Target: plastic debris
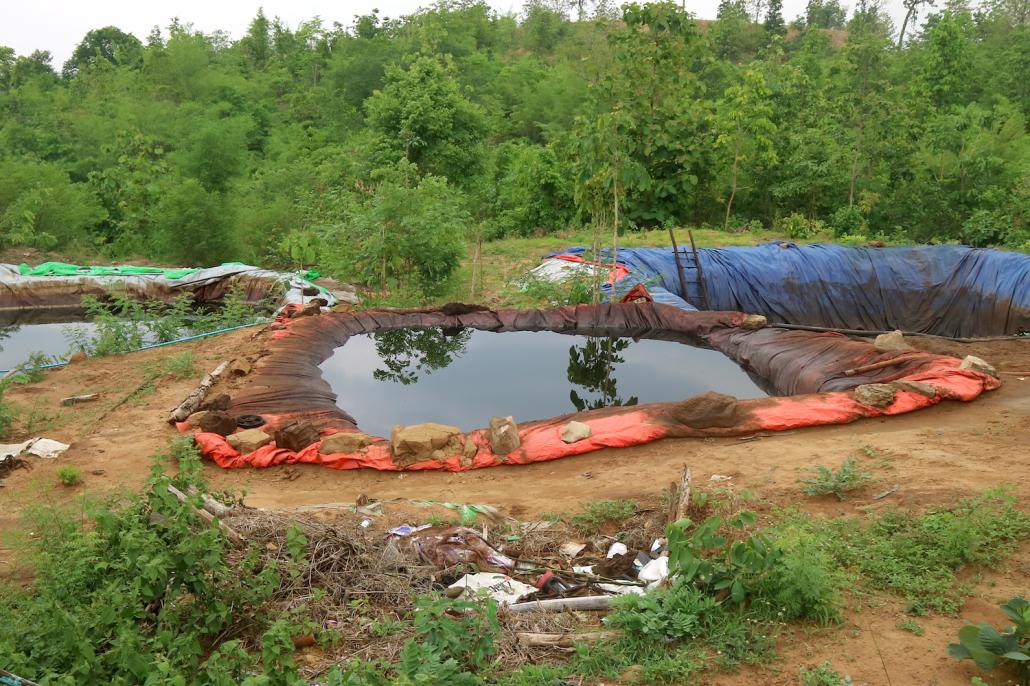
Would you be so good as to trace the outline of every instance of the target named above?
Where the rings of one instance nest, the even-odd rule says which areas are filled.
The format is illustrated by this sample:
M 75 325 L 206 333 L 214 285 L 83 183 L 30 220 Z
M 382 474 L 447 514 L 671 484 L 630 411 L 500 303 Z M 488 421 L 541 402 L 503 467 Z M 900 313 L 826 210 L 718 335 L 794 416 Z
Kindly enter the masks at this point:
M 638 580 L 645 582 L 650 587 L 665 579 L 669 574 L 669 557 L 663 556 L 650 562 L 641 569 L 637 576 Z
M 512 571 L 515 566 L 515 561 L 496 550 L 475 530 L 465 527 L 457 526 L 437 527 L 425 526 L 414 528 L 405 526 L 392 530 L 391 535 L 397 537 L 400 544 L 408 547 L 424 562 L 443 569 L 458 565 L 476 564 L 481 569 L 489 571 Z
M 618 555 L 622 555 L 628 552 L 627 546 L 620 542 L 614 542 L 609 548 L 606 557 L 610 559 Z
M 448 587 L 452 589 L 463 589 L 461 596 L 467 599 L 472 599 L 481 595 L 485 595 L 502 605 L 506 605 L 518 602 L 521 598 L 539 591 L 536 587 L 524 583 L 503 574 L 495 573 L 481 572 L 474 574 L 467 574 Z
M 577 557 L 586 547 L 586 543 L 572 542 L 565 542 L 559 548 L 560 554 L 567 558 L 571 559 Z
M 54 440 L 41 437 L 37 437 L 18 444 L 0 444 L 0 459 L 16 457 L 22 454 L 27 454 L 46 459 L 54 459 L 69 449 L 70 445 Z

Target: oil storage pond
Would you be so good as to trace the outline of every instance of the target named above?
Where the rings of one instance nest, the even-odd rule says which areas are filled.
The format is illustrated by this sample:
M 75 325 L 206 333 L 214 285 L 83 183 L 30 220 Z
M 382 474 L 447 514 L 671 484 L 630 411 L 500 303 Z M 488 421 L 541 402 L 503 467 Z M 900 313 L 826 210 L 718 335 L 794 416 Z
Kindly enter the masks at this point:
M 512 415 L 518 423 L 596 408 L 643 403 L 679 401 L 710 390 L 746 399 L 767 395 L 743 369 L 721 353 L 676 342 L 645 339 L 590 337 L 549 332 L 493 332 L 470 329 L 404 328 L 352 336 L 321 365 L 322 374 L 338 397 L 337 404 L 354 418 L 363 432 L 388 437 L 394 425 L 436 421 L 468 430 L 487 426 L 491 417 Z

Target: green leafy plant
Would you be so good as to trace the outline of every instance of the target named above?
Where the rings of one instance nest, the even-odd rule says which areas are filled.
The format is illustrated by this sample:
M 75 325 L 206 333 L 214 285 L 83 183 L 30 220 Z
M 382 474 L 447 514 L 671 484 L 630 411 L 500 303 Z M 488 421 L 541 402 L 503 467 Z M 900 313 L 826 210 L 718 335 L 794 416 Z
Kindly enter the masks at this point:
M 81 473 L 79 469 L 70 465 L 66 465 L 57 469 L 57 475 L 60 482 L 63 486 L 70 487 L 78 485 L 81 481 Z
M 581 512 L 569 518 L 569 524 L 578 529 L 585 534 L 590 535 L 598 532 L 605 523 L 612 522 L 618 522 L 629 518 L 636 514 L 638 507 L 637 503 L 627 500 L 600 500 L 584 503 Z
M 911 618 L 907 618 L 896 623 L 898 628 L 918 636 L 922 636 L 925 634 L 925 630 L 919 622 Z
M 799 480 L 804 485 L 801 492 L 811 496 L 835 495 L 839 500 L 845 500 L 848 492 L 861 489 L 876 482 L 876 478 L 870 473 L 861 470 L 854 458 L 847 458 L 837 470 L 820 465 L 816 465 L 812 470 L 816 473 L 811 478 Z
M 1001 666 L 1009 667 L 1017 673 L 1021 686 L 1030 685 L 1030 602 L 1021 597 L 1014 597 L 999 607 L 1014 624 L 1000 633 L 991 623 L 968 624 L 959 630 L 959 642 L 948 645 L 948 653 L 957 659 L 973 659 L 979 667 L 989 670 Z
M 833 668 L 832 662 L 828 661 L 811 668 L 800 667 L 799 674 L 802 686 L 851 686 L 853 682 L 850 676 L 843 676 Z
M 196 374 L 195 356 L 192 352 L 187 351 L 176 355 L 170 356 L 164 359 L 162 367 L 162 371 L 177 380 L 183 380 L 191 377 Z

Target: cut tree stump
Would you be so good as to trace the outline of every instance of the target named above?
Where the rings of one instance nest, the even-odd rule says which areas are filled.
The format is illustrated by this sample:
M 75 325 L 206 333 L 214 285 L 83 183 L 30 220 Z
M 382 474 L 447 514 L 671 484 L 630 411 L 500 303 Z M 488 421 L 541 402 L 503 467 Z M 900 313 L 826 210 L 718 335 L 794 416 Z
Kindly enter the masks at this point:
M 670 524 L 681 519 L 686 518 L 690 502 L 690 494 L 691 474 L 688 466 L 684 465 L 682 469 L 681 478 L 679 483 L 671 482 L 669 489 L 670 494 L 667 515 L 667 523 Z

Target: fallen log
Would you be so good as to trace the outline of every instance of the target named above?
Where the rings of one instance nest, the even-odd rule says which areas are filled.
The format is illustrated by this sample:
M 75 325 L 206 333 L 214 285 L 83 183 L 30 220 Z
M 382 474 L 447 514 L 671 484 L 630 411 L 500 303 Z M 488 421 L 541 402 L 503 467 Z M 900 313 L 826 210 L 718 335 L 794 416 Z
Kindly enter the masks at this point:
M 204 377 L 200 383 L 169 415 L 167 422 L 171 424 L 183 421 L 191 414 L 196 412 L 213 385 L 229 366 L 230 361 L 224 361 L 211 372 Z
M 223 518 L 227 516 L 233 509 L 223 504 L 208 494 L 204 493 L 199 493 L 203 503 L 203 509 L 218 517 Z M 191 486 L 188 490 L 189 495 L 193 495 L 197 493 L 197 489 Z
M 63 406 L 69 406 L 85 402 L 95 401 L 100 397 L 99 393 L 92 393 L 90 394 L 80 395 L 63 398 L 59 403 Z
M 242 547 L 245 543 L 244 537 L 230 527 L 210 512 L 204 509 L 193 507 L 194 511 L 200 518 L 209 523 L 216 523 L 232 544 L 238 547 Z M 188 496 L 170 483 L 167 488 L 168 492 L 175 496 L 181 502 L 188 503 Z
M 598 631 L 596 632 L 574 633 L 551 633 L 517 632 L 517 638 L 521 644 L 528 647 L 548 647 L 571 648 L 578 642 L 587 642 L 591 643 L 596 641 L 612 639 L 618 636 L 619 632 L 609 631 Z
M 609 609 L 613 596 L 589 596 L 587 597 L 579 597 L 526 602 L 513 604 L 506 607 L 505 611 L 512 613 L 522 613 L 534 611 L 562 611 L 567 609 L 582 611 L 601 611 Z

